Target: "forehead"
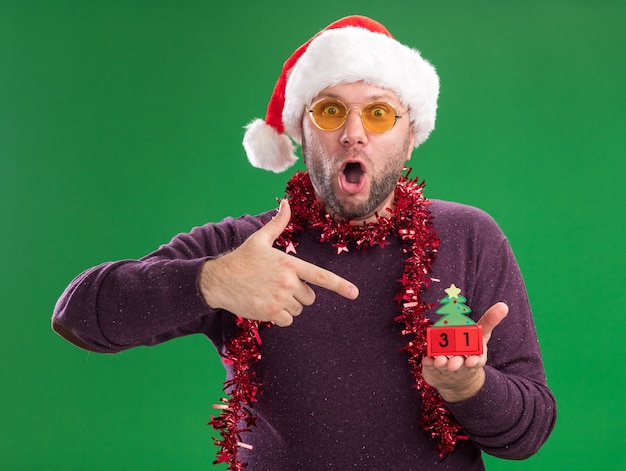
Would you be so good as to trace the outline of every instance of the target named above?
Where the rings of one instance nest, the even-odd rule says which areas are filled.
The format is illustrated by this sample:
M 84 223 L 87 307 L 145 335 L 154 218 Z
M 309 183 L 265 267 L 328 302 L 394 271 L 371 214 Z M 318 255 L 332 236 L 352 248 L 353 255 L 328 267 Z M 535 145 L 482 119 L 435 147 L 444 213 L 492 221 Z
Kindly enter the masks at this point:
M 352 83 L 337 85 L 323 89 L 314 97 L 313 101 L 325 98 L 332 98 L 340 100 L 347 103 L 366 103 L 376 101 L 384 101 L 394 105 L 401 105 L 396 93 L 391 90 L 362 82 Z

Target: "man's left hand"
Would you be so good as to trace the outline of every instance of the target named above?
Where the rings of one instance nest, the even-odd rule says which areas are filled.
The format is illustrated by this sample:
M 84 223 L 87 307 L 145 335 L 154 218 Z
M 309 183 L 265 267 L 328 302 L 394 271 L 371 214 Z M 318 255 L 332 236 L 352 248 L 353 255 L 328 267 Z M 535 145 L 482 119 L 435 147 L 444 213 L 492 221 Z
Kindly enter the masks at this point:
M 483 338 L 483 355 L 424 357 L 422 361 L 422 373 L 426 382 L 437 389 L 444 400 L 451 403 L 464 401 L 476 395 L 484 385 L 485 379 L 484 367 L 487 361 L 487 346 L 493 330 L 508 314 L 508 307 L 504 302 L 499 302 L 490 307 L 477 323 L 482 326 Z

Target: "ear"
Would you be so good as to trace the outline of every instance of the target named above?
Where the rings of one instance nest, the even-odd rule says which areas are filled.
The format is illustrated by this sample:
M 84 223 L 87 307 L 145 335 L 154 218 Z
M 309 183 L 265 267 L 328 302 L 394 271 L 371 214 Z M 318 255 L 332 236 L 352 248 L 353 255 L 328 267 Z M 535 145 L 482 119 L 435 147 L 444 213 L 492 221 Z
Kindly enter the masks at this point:
M 302 157 L 302 158 L 303 163 L 308 170 L 307 158 L 307 147 L 304 125 L 305 127 L 304 120 L 304 114 L 303 116 L 303 120 L 301 123 L 301 135 L 302 137 L 300 146 L 300 150 Z
M 411 160 L 413 149 L 414 151 L 415 137 L 415 133 L 411 131 L 409 133 L 409 139 L 406 162 L 407 161 Z

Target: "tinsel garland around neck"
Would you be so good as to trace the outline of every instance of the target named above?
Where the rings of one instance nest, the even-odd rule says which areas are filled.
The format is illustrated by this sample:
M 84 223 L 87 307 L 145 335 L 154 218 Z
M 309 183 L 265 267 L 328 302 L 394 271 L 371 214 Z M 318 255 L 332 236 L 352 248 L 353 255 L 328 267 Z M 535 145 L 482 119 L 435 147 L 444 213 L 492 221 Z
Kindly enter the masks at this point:
M 337 248 L 338 256 L 351 250 L 365 250 L 377 244 L 384 249 L 389 235 L 397 235 L 402 242 L 405 261 L 400 290 L 393 300 L 399 305 L 399 315 L 394 319 L 403 325 L 402 333 L 410 339 L 402 351 L 407 352 L 416 390 L 420 391 L 422 399 L 422 427 L 434 437 L 439 439 L 439 451 L 442 458 L 452 451 L 458 439 L 467 439 L 462 428 L 447 409 L 437 391 L 423 379 L 420 362 L 426 353 L 426 329 L 431 323 L 423 313 L 434 306 L 421 302 L 420 296 L 431 280 L 429 276 L 440 242 L 432 225 L 428 203 L 422 193 L 424 184 L 408 178 L 411 170 L 407 169 L 395 188 L 394 208 L 390 209 L 391 217 L 378 217 L 376 222 L 353 225 L 348 221 L 335 219 L 325 211 L 323 202 L 316 197 L 307 172 L 298 172 L 289 180 L 286 191 L 292 213 L 290 222 L 275 244 L 288 252 L 297 253 L 297 234 L 311 228 L 319 231 L 319 242 L 330 243 Z M 218 417 L 212 417 L 210 423 L 222 436 L 214 441 L 219 447 L 216 463 L 229 463 L 228 471 L 241 471 L 247 465 L 236 458 L 239 447 L 252 448 L 241 440 L 241 434 L 250 430 L 257 419 L 250 407 L 262 392 L 262 385 L 253 371 L 253 365 L 261 359 L 259 328 L 270 324 L 238 318 L 239 333 L 226 345 L 223 361 L 233 366 L 234 376 L 224 384 L 231 397 L 222 399 L 222 403 L 213 407 L 223 410 Z

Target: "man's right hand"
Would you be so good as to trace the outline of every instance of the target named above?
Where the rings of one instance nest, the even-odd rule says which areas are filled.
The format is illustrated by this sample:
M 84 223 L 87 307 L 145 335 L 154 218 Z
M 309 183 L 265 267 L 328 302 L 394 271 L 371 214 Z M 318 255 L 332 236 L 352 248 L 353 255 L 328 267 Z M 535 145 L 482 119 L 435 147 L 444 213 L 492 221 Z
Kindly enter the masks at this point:
M 349 299 L 355 299 L 358 295 L 358 288 L 348 281 L 329 271 L 285 253 L 273 247 L 274 242 L 282 233 L 290 220 L 291 212 L 288 201 L 284 198 L 276 216 L 235 250 L 215 259 L 207 261 L 203 266 L 200 276 L 200 290 L 207 304 L 214 309 L 221 308 L 248 319 L 272 322 L 280 326 L 288 326 L 292 324 L 293 318 L 301 313 L 304 307 L 313 304 L 316 295 L 308 283 L 333 291 Z

